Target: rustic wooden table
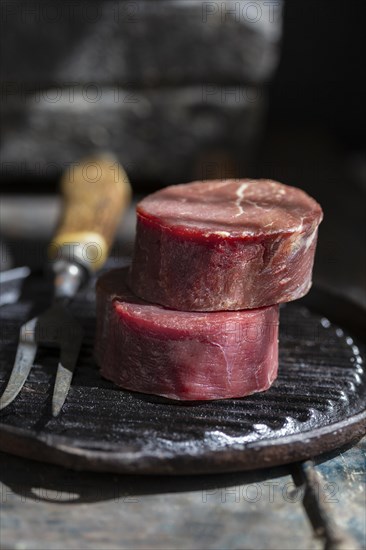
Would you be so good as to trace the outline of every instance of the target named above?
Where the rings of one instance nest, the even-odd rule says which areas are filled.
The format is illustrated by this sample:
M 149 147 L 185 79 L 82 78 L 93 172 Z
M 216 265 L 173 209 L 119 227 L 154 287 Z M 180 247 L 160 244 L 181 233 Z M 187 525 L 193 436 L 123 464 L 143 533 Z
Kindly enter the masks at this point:
M 365 466 L 366 438 L 353 446 L 330 455 L 314 458 L 314 464 L 308 462 L 287 467 L 255 472 L 192 477 L 144 477 L 103 474 L 80 473 L 7 455 L 0 453 L 1 502 L 0 545 L 4 550 L 63 549 L 212 549 L 333 549 L 354 550 L 366 547 L 366 515 Z M 40 265 L 46 241 L 50 236 L 58 211 L 58 200 L 54 197 L 34 197 L 20 200 L 15 197 L 4 197 L 1 201 L 3 233 L 11 245 L 16 264 Z M 125 255 L 131 252 L 134 234 L 134 216 L 132 208 L 120 229 L 115 253 Z M 358 283 L 357 272 L 342 289 L 351 297 L 365 304 L 365 295 Z M 331 248 L 328 268 L 334 269 L 334 262 L 342 262 Z M 325 278 L 327 266 L 322 265 L 318 270 L 319 282 Z
M 356 445 L 331 457 L 324 457 L 315 461 L 316 478 L 302 484 L 299 480 L 303 473 L 307 474 L 308 463 L 260 472 L 191 477 L 151 477 L 80 473 L 49 465 L 0 454 L 1 472 L 1 547 L 8 550 L 93 549 L 275 549 L 299 549 L 303 550 L 327 548 L 347 550 L 363 549 L 366 542 L 365 493 L 365 466 L 366 438 Z

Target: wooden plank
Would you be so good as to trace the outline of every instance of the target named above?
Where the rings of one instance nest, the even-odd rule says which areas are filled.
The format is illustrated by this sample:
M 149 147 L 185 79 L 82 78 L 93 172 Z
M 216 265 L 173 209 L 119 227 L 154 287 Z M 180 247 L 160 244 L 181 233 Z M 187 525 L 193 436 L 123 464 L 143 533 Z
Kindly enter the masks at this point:
M 317 459 L 315 469 L 318 474 L 322 491 L 319 495 L 320 500 L 327 505 L 338 528 L 352 537 L 359 548 L 366 548 L 366 438 L 364 438 L 354 446 L 338 453 L 334 457 L 328 456 Z
M 294 492 L 295 484 L 285 469 L 272 469 L 261 473 L 171 478 L 79 473 L 53 466 L 0 454 L 2 516 L 1 529 L 2 547 L 26 550 L 91 549 L 222 549 L 285 549 L 302 548 L 317 550 L 321 548 L 319 541 L 315 539 L 298 495 Z

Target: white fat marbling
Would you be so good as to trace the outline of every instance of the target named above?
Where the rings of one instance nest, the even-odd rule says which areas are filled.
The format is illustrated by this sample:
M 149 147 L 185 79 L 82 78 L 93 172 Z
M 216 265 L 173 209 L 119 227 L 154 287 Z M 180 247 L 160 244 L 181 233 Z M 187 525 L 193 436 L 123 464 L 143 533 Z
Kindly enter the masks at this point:
M 243 182 L 239 187 L 236 192 L 237 198 L 235 202 L 235 204 L 239 210 L 235 217 L 237 217 L 243 214 L 244 210 L 242 206 L 241 207 L 241 202 L 244 198 L 244 194 L 251 182 Z
M 215 231 L 213 234 L 223 237 L 228 237 L 230 236 L 230 232 L 226 231 Z

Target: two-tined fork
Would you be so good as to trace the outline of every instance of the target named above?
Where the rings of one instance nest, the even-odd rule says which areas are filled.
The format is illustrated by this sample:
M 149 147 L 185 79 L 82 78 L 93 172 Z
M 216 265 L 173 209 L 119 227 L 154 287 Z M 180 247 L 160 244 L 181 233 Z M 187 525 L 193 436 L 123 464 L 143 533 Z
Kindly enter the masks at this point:
M 14 365 L 6 388 L 0 399 L 0 409 L 4 408 L 14 400 L 21 390 L 32 368 L 38 346 L 57 347 L 60 353 L 52 401 L 52 415 L 57 416 L 62 408 L 68 393 L 82 343 L 83 333 L 82 327 L 68 309 L 69 304 L 83 284 L 87 281 L 91 274 L 102 267 L 106 260 L 122 213 L 128 205 L 131 197 L 131 189 L 126 173 L 113 157 L 104 156 L 85 160 L 69 169 L 63 177 L 62 186 L 64 205 L 59 226 L 56 235 L 50 244 L 48 253 L 55 276 L 53 304 L 43 313 L 27 322 L 21 327 Z

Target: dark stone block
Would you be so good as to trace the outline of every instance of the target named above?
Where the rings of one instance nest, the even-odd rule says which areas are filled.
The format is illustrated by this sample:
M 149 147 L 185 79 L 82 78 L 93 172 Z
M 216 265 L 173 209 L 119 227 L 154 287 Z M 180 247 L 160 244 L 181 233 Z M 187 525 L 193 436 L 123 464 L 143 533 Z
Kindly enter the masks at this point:
M 1 80 L 8 90 L 33 87 L 49 87 L 52 83 L 63 84 L 93 82 L 106 85 L 119 85 L 123 87 L 189 84 L 239 82 L 256 84 L 268 81 L 277 65 L 282 16 L 282 0 L 258 0 L 254 2 L 245 0 L 208 1 L 194 0 L 144 0 L 66 1 L 62 2 L 26 0 L 7 0 L 2 3 L 1 30 L 3 44 Z
M 165 183 L 229 176 L 245 172 L 260 130 L 266 101 L 264 89 L 241 86 L 227 87 L 201 85 L 183 88 L 169 88 L 146 91 L 115 88 L 103 88 L 98 99 L 93 102 L 84 87 L 72 89 L 56 88 L 39 94 L 13 97 L 2 103 L 3 143 L 0 151 L 2 160 L 1 171 L 6 180 L 34 177 L 43 180 L 58 177 L 67 165 L 96 150 L 107 150 L 114 153 L 126 168 L 133 181 L 148 181 L 157 187 Z

